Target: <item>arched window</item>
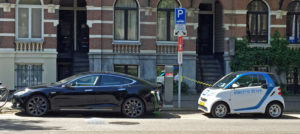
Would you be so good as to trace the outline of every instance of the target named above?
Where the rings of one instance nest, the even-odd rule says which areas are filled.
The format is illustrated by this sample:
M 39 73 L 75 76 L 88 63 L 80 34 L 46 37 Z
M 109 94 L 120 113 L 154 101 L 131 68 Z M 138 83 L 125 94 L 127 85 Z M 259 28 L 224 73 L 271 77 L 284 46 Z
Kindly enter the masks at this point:
M 162 41 L 174 41 L 178 39 L 173 35 L 174 33 L 175 22 L 174 13 L 174 8 L 178 8 L 179 7 L 179 3 L 175 0 L 161 0 L 158 5 L 157 21 L 157 40 Z
M 268 17 L 269 14 L 267 5 L 261 0 L 254 0 L 248 5 L 247 12 L 247 33 L 248 39 L 250 43 L 268 43 Z
M 114 39 L 117 40 L 138 40 L 138 31 L 139 26 L 138 11 L 138 5 L 136 1 L 137 0 L 117 0 L 114 9 Z
M 294 1 L 289 4 L 287 10 L 288 8 L 287 19 L 287 29 L 286 27 L 287 32 L 287 36 L 289 39 L 290 43 L 300 43 L 299 39 L 300 33 L 300 1 Z
M 17 22 L 16 27 L 16 36 L 18 40 L 29 40 L 27 39 L 34 40 L 41 40 L 43 37 L 43 23 L 42 25 L 43 19 L 43 9 L 42 4 L 43 4 L 41 0 L 17 0 L 16 17 Z

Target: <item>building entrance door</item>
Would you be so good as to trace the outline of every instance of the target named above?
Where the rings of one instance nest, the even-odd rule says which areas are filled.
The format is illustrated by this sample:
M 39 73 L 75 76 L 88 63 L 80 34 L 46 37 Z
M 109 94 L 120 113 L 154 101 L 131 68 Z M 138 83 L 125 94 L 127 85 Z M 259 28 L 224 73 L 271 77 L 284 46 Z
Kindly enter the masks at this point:
M 200 14 L 199 17 L 198 38 L 197 42 L 198 48 L 198 55 L 212 55 L 213 53 L 213 15 L 211 14 Z
M 57 79 L 60 80 L 69 76 L 82 72 L 88 71 L 89 69 L 88 53 L 89 49 L 89 29 L 87 25 L 87 19 L 86 4 L 85 0 L 69 0 L 67 1 L 65 0 L 60 2 L 59 19 L 59 25 L 57 31 L 57 50 L 58 54 L 57 65 Z

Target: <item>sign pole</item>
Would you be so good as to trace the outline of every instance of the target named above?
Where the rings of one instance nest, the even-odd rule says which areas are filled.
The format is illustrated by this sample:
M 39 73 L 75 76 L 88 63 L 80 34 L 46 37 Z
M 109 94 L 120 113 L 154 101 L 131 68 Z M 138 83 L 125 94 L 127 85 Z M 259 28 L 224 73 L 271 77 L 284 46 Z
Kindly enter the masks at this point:
M 186 9 L 184 8 L 175 8 L 175 23 L 174 36 L 178 36 L 178 59 L 179 71 L 178 73 L 180 77 L 178 81 L 178 108 L 181 108 L 181 89 L 182 71 L 183 53 L 183 40 L 182 36 L 187 36 L 186 23 Z
M 183 57 L 182 53 L 183 49 L 183 40 L 182 36 L 178 36 L 178 56 L 179 72 L 179 77 L 180 77 L 178 81 L 178 108 L 181 108 L 181 86 L 182 70 L 182 65 Z
M 180 77 L 178 81 L 178 108 L 181 108 L 181 84 L 182 70 L 182 66 L 180 63 L 179 68 L 179 75 Z

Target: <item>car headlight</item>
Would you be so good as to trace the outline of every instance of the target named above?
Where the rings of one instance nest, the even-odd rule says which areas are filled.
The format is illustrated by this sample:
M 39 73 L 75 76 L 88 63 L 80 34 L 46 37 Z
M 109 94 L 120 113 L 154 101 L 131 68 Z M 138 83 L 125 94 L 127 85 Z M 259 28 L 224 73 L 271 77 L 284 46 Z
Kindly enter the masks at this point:
M 18 96 L 23 94 L 29 91 L 30 89 L 29 88 L 25 88 L 24 90 L 19 91 L 14 94 L 14 95 Z

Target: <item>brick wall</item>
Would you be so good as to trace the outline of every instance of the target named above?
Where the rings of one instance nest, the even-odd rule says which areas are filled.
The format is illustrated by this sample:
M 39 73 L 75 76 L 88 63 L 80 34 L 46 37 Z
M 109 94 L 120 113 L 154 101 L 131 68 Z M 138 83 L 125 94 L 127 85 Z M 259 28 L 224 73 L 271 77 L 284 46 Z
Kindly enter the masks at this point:
M 222 50 L 227 48 L 223 44 L 227 45 L 227 39 L 230 37 L 234 37 L 241 38 L 246 36 L 246 19 L 247 7 L 251 0 L 219 0 L 223 9 L 216 16 L 222 23 L 216 23 L 216 32 L 215 36 L 216 50 L 218 52 L 222 52 Z M 90 23 L 90 49 L 107 49 L 112 50 L 113 34 L 113 11 L 115 0 L 86 0 L 87 4 L 87 18 Z M 138 0 L 140 13 L 140 34 L 141 50 L 156 50 L 156 15 L 157 6 L 160 0 Z M 187 22 L 188 38 L 185 38 L 184 43 L 185 44 L 184 51 L 196 51 L 196 46 L 198 17 L 197 12 L 200 3 L 208 1 L 206 0 L 195 0 L 191 1 L 187 0 L 178 0 L 182 7 L 187 8 Z M 44 28 L 45 39 L 44 46 L 47 48 L 56 48 L 56 42 L 57 25 L 59 17 L 59 10 L 57 6 L 53 12 L 48 10 L 48 5 L 59 5 L 59 0 L 44 0 L 44 21 L 45 19 Z M 15 34 L 15 10 L 14 6 L 11 6 L 10 11 L 5 10 L 1 7 L 0 24 L 1 42 L 0 47 L 7 48 L 14 48 Z M 263 0 L 270 8 L 270 31 L 272 35 L 277 30 L 283 35 L 285 35 L 286 15 L 287 6 L 293 0 L 284 0 L 282 7 L 282 10 L 279 10 L 279 0 Z M 14 5 L 16 1 L 14 0 L 9 0 L 10 4 Z M 221 39 L 224 38 L 225 42 Z
M 88 6 L 87 11 L 88 21 L 93 22 L 90 28 L 90 49 L 107 49 L 111 50 L 113 49 L 112 45 L 113 41 L 113 29 L 114 27 L 113 22 L 114 10 L 113 12 L 115 0 L 87 0 L 87 4 L 92 7 L 90 9 Z M 156 19 L 157 15 L 156 8 L 160 0 L 151 0 L 149 4 L 147 0 L 138 0 L 140 15 L 139 20 L 140 18 L 140 34 L 139 36 L 141 44 L 141 50 L 156 50 Z M 193 37 L 193 39 L 185 40 L 184 44 L 187 46 L 183 49 L 186 51 L 195 51 L 196 47 L 196 42 L 197 30 L 194 25 L 188 25 L 187 28 L 189 37 Z M 197 24 L 197 14 L 193 14 L 187 16 L 187 23 L 193 24 L 193 23 Z M 191 4 L 190 1 L 184 0 L 179 0 L 183 7 L 189 9 Z M 96 20 L 101 22 L 95 22 Z
M 2 41 L 1 40 L 0 48 L 14 48 L 15 46 L 15 37 L 16 33 L 15 32 L 16 14 L 15 12 L 16 0 L 9 0 L 9 3 L 0 3 L 0 4 L 2 8 L 0 8 L 1 12 L 0 21 L 1 26 L 0 29 L 0 37 Z M 44 49 L 51 48 L 56 48 L 56 35 L 57 31 L 55 23 L 56 24 L 58 24 L 58 10 L 52 9 L 54 10 L 49 10 L 49 4 L 54 5 L 49 1 L 51 0 L 44 0 Z M 54 0 L 54 4 L 59 2 Z
M 225 33 L 225 37 L 226 41 L 229 37 L 234 37 L 241 38 L 245 36 L 246 36 L 246 21 L 247 7 L 251 0 L 219 0 L 222 2 L 224 9 L 224 24 L 226 32 Z M 270 36 L 276 31 L 276 30 L 280 32 L 282 36 L 285 36 L 286 30 L 285 25 L 286 27 L 286 12 L 288 4 L 293 0 L 284 0 L 282 7 L 282 10 L 279 10 L 279 0 L 263 0 L 268 6 L 269 7 L 270 23 L 269 22 L 270 32 L 269 30 Z M 227 40 L 225 43 L 225 51 L 227 51 Z

